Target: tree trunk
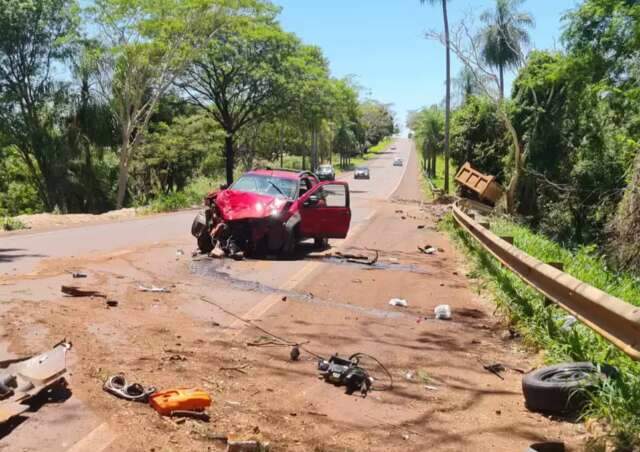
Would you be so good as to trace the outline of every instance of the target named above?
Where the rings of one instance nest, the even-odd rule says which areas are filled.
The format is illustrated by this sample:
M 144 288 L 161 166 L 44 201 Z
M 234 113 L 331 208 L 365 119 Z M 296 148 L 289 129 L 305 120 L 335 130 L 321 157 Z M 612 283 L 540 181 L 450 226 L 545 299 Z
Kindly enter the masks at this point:
M 123 206 L 127 188 L 129 165 L 129 132 L 128 127 L 124 127 L 122 131 L 120 155 L 119 162 L 118 185 L 116 204 L 116 209 L 121 209 Z
M 284 169 L 284 139 L 283 130 L 284 126 L 281 126 L 280 131 L 280 167 Z
M 499 66 L 499 77 L 500 99 L 504 99 L 504 67 L 501 63 Z
M 229 186 L 233 183 L 234 177 L 234 150 L 233 135 L 231 132 L 227 132 L 225 139 L 225 158 L 226 178 L 226 182 Z
M 445 157 L 444 180 L 444 190 L 447 195 L 449 192 L 449 164 L 450 152 L 449 148 L 450 128 L 450 112 L 451 90 L 451 81 L 450 72 L 451 68 L 450 55 L 450 43 L 448 17 L 447 10 L 447 0 L 442 0 L 443 14 L 446 45 L 446 97 L 445 101 L 446 105 L 445 110 L 445 136 L 444 149 Z M 434 162 L 434 175 L 435 173 L 435 160 Z

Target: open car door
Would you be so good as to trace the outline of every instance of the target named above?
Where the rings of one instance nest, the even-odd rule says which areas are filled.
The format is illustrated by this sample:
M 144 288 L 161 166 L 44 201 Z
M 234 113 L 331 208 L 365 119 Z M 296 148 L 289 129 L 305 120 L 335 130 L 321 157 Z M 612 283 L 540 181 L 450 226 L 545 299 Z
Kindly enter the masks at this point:
M 351 215 L 348 183 L 332 181 L 318 184 L 302 196 L 298 201 L 300 205 L 301 222 L 300 231 L 303 238 L 345 238 L 349 230 Z

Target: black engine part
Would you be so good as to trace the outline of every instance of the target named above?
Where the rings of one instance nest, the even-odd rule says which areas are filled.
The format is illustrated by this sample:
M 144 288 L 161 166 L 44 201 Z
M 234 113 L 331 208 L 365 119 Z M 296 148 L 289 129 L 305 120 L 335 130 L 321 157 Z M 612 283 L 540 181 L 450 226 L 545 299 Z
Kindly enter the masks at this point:
M 340 358 L 337 354 L 332 356 L 329 360 L 319 360 L 318 364 L 318 368 L 325 381 L 332 383 L 338 386 L 344 385 L 346 388 L 346 393 L 350 395 L 359 390 L 361 394 L 365 398 L 373 383 L 373 380 L 365 369 L 359 366 L 359 359 L 356 355 L 352 355 L 349 359 Z

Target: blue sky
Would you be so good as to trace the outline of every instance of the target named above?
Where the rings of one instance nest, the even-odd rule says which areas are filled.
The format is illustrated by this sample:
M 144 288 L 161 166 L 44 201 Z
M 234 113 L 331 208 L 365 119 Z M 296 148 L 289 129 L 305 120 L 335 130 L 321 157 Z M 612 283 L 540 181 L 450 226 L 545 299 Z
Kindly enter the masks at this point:
M 404 127 L 406 111 L 441 102 L 444 96 L 444 82 L 445 78 L 444 51 L 440 44 L 424 39 L 424 32 L 429 29 L 442 30 L 442 16 L 440 6 L 420 5 L 419 0 L 272 0 L 283 8 L 280 18 L 283 27 L 301 37 L 306 43 L 320 46 L 330 62 L 333 75 L 339 77 L 354 75 L 358 83 L 368 92 L 368 96 L 394 105 L 399 124 Z M 560 40 L 563 24 L 561 18 L 569 10 L 579 4 L 579 0 L 527 0 L 520 9 L 533 14 L 537 25 L 531 32 L 533 47 L 537 49 L 561 48 Z M 456 22 L 469 13 L 477 15 L 494 4 L 494 0 L 450 0 L 449 5 L 450 22 Z M 461 66 L 454 61 L 452 77 Z

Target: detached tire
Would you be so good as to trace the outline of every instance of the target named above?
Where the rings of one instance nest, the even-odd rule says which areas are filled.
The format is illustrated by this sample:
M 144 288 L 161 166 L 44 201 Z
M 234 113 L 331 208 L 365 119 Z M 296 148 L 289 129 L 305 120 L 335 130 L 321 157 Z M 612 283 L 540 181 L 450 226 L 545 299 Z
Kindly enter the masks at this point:
M 551 414 L 571 414 L 580 410 L 586 401 L 585 389 L 592 386 L 605 375 L 600 373 L 596 366 L 588 362 L 581 362 L 577 363 L 566 363 L 542 368 L 525 375 L 522 381 L 522 388 L 526 406 L 529 410 Z

